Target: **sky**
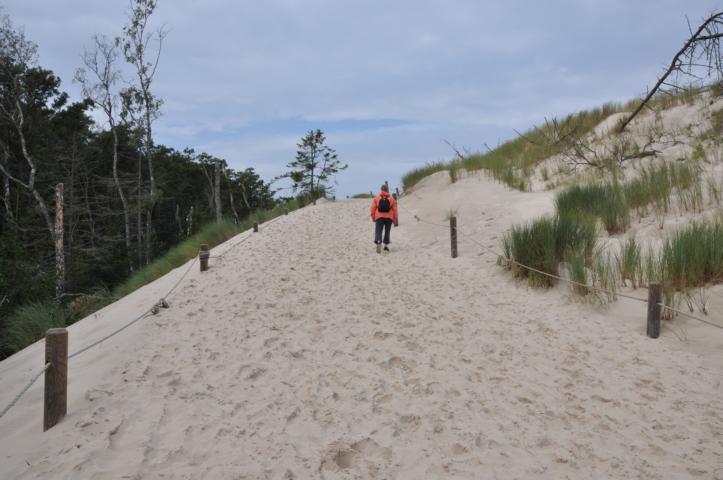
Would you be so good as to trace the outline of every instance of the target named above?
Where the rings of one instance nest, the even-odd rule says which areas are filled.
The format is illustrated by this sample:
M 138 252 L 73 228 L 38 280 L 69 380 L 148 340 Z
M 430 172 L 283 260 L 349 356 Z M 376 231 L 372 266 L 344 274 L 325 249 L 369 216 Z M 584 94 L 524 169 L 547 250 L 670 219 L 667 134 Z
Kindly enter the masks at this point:
M 254 168 L 267 181 L 284 172 L 295 156 L 298 142 L 310 130 L 319 128 L 348 169 L 336 176 L 337 197 L 378 189 L 385 180 L 399 186 L 403 174 L 426 163 L 447 160 L 455 155 L 445 140 L 462 149 L 482 152 L 547 119 L 614 101 L 623 102 L 642 94 L 653 84 L 688 36 L 688 19 L 695 28 L 708 14 L 723 9 L 723 1 L 695 0 L 476 0 L 245 0 L 159 0 L 151 26 L 167 30 L 152 91 L 163 100 L 162 114 L 154 126 L 154 141 L 180 150 L 188 146 L 226 160 L 233 169 Z M 72 80 L 95 34 L 117 37 L 128 20 L 130 0 L 0 0 L 5 14 L 39 46 L 39 65 L 56 73 L 72 100 L 80 100 L 80 86 Z M 129 69 L 123 76 L 133 79 Z

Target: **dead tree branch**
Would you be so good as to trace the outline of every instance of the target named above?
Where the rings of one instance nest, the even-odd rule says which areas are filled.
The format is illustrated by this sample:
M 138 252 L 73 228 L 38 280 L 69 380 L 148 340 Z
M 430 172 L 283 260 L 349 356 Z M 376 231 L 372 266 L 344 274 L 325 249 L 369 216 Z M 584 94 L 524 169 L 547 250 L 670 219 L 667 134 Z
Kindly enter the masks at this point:
M 702 82 L 705 78 L 715 77 L 715 81 L 720 84 L 723 80 L 723 63 L 721 56 L 720 40 L 723 36 L 721 30 L 723 26 L 723 12 L 717 12 L 707 18 L 687 40 L 681 49 L 676 53 L 667 69 L 648 93 L 641 103 L 626 119 L 620 126 L 619 131 L 623 131 L 660 89 L 667 85 L 676 90 L 684 90 L 687 89 L 678 82 L 668 83 L 668 78 L 672 75 L 676 77 L 689 77 Z

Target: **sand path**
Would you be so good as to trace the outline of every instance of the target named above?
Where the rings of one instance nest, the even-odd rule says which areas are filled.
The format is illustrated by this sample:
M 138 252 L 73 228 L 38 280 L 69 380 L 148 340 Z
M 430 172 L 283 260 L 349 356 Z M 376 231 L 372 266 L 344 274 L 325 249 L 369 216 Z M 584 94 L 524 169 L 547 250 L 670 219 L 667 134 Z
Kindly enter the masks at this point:
M 549 207 L 549 196 L 513 193 L 483 181 L 486 194 L 462 205 L 453 196 L 440 203 L 433 185 L 404 201 L 400 228 L 394 230 L 391 254 L 374 254 L 367 200 L 326 203 L 294 212 L 254 236 L 202 275 L 194 270 L 170 299 L 172 308 L 138 324 L 71 364 L 70 415 L 47 434 L 38 434 L 41 391 L 36 385 L 16 410 L 0 421 L 1 478 L 129 478 L 410 479 L 433 478 L 723 478 L 723 375 L 704 356 L 679 349 L 673 339 L 648 340 L 643 333 L 644 304 L 634 323 L 571 301 L 564 295 L 533 290 L 513 281 L 474 245 L 462 240 L 459 259 L 449 259 L 448 232 L 413 221 L 411 211 L 424 211 L 429 218 L 443 222 L 445 209 L 457 207 L 470 232 L 492 245 L 512 220 Z M 100 313 L 99 317 L 130 315 L 180 274 L 176 271 L 160 285 L 152 285 Z M 42 350 L 37 346 L 0 364 L 0 378 L 7 378 L 27 356 Z M 91 338 L 80 324 L 70 338 Z M 475 185 L 460 183 L 459 199 Z

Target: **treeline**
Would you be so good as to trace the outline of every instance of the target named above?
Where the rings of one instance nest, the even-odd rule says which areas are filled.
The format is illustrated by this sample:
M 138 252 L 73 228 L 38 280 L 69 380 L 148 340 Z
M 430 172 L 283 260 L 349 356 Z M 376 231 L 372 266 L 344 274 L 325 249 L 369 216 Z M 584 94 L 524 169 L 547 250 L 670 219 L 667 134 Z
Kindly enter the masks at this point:
M 224 218 L 239 223 L 254 210 L 271 208 L 277 203 L 270 184 L 262 180 L 253 168 L 234 170 L 222 159 L 190 149 L 180 151 L 153 142 L 152 123 L 160 114 L 161 101 L 152 94 L 152 82 L 159 57 L 146 50 L 156 40 L 159 53 L 164 31 L 148 32 L 147 25 L 156 3 L 149 0 L 135 0 L 122 36 L 112 40 L 96 37 L 96 49 L 83 55 L 86 68 L 79 72 L 85 98 L 74 102 L 62 91 L 60 78 L 38 64 L 36 45 L 5 16 L 0 22 L 0 238 L 0 337 L 8 319 L 27 306 L 50 301 L 57 306 L 72 301 L 77 295 L 109 291 L 178 242 L 194 234 L 206 224 Z M 121 89 L 115 68 L 119 58 L 136 76 L 135 81 Z M 0 340 L 0 359 L 12 352 L 4 351 Z M 92 111 L 102 116 L 94 122 Z

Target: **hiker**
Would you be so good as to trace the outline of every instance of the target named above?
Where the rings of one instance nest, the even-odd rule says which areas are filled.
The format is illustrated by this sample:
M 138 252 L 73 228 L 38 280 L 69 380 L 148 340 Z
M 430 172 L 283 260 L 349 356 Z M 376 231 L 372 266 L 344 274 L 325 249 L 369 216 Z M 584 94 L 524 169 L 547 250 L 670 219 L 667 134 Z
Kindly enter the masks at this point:
M 381 185 L 381 191 L 373 200 L 371 207 L 371 218 L 375 223 L 375 241 L 377 254 L 382 252 L 382 243 L 384 243 L 384 251 L 389 251 L 388 245 L 390 242 L 390 234 L 392 223 L 398 227 L 398 211 L 396 201 L 389 192 L 388 184 Z M 384 230 L 384 236 L 382 242 L 382 230 Z

